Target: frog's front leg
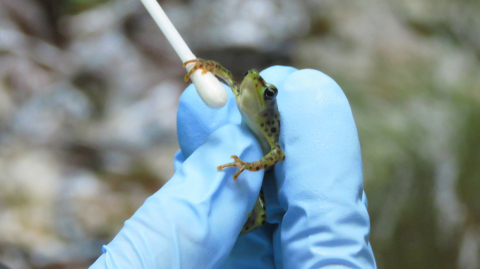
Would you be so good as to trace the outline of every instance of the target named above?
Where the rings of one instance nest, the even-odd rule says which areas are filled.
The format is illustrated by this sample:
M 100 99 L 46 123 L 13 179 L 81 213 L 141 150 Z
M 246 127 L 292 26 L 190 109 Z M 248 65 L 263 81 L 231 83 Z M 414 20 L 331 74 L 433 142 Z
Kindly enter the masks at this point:
M 219 77 L 226 81 L 229 86 L 234 94 L 236 96 L 239 92 L 239 88 L 235 81 L 231 72 L 217 62 L 209 60 L 205 60 L 197 58 L 192 60 L 187 61 L 183 64 L 184 68 L 185 66 L 191 63 L 196 63 L 183 79 L 187 82 L 190 77 L 197 69 L 201 69 L 203 75 L 207 72 L 211 72 L 215 76 Z
M 268 168 L 268 167 L 272 166 L 276 163 L 285 159 L 285 154 L 279 146 L 275 146 L 269 153 L 259 160 L 252 162 L 246 162 L 242 160 L 235 155 L 231 156 L 234 160 L 234 162 L 223 165 L 217 167 L 217 171 L 227 167 L 238 167 L 239 169 L 233 177 L 233 180 L 236 180 L 241 173 L 245 170 L 253 171 L 257 171 Z

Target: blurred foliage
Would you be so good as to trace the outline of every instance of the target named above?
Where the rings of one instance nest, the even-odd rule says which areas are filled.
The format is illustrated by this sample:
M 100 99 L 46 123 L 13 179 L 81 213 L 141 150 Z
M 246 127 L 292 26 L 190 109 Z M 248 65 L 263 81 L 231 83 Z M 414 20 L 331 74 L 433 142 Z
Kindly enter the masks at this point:
M 165 10 L 193 50 L 200 57 L 217 60 L 229 68 L 239 78 L 250 68 L 262 69 L 275 64 L 318 69 L 335 79 L 346 93 L 356 121 L 362 148 L 365 187 L 371 219 L 371 241 L 379 268 L 480 268 L 480 262 L 480 105 L 480 1 L 416 0 L 388 1 L 254 1 L 160 1 Z M 173 155 L 177 149 L 175 127 L 176 104 L 185 85 L 182 80 L 184 73 L 174 52 L 139 2 L 131 0 L 0 0 L 0 179 L 0 260 L 13 268 L 72 268 L 88 266 L 100 253 L 100 246 L 110 241 L 128 217 L 171 176 Z
M 102 4 L 107 2 L 109 0 L 68 0 L 64 1 L 57 1 L 56 5 L 60 5 L 62 8 L 62 13 L 65 14 L 76 14 L 89 9 L 93 8 L 97 5 Z

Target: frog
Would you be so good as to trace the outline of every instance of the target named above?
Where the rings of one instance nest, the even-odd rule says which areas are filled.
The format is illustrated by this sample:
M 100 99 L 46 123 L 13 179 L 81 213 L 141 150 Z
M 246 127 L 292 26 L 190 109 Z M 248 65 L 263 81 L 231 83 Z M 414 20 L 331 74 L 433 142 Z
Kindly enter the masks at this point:
M 184 78 L 186 82 L 196 70 L 201 69 L 203 74 L 209 72 L 225 81 L 232 91 L 234 95 L 238 109 L 242 117 L 242 124 L 248 127 L 259 142 L 264 155 L 261 159 L 253 162 L 246 162 L 242 160 L 236 155 L 232 155 L 233 162 L 218 166 L 217 170 L 222 170 L 228 167 L 239 167 L 233 178 L 235 181 L 244 170 L 255 171 L 259 171 L 263 169 L 270 172 L 276 163 L 285 160 L 285 154 L 279 145 L 279 138 L 281 122 L 276 99 L 279 90 L 272 84 L 267 83 L 260 75 L 256 69 L 247 70 L 239 87 L 235 81 L 232 73 L 216 61 L 197 59 L 187 61 L 182 65 L 185 67 L 191 63 L 195 63 Z M 261 227 L 266 221 L 267 216 L 265 206 L 264 194 L 261 190 L 251 212 L 247 213 L 247 220 L 241 229 L 240 236 L 251 232 Z

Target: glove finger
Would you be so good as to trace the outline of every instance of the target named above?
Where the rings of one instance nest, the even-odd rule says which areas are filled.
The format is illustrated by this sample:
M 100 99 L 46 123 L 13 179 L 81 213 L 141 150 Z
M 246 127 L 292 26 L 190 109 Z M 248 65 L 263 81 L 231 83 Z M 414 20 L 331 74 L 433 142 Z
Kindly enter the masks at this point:
M 243 172 L 237 181 L 233 181 L 234 168 L 217 171 L 216 166 L 230 162 L 230 152 L 236 152 L 241 159 L 250 160 L 258 159 L 263 155 L 257 140 L 239 125 L 227 125 L 217 130 L 194 152 L 186 159 L 172 178 L 156 193 L 149 198 L 125 224 L 122 229 L 109 245 L 104 247 L 104 256 L 98 262 L 104 262 L 107 268 L 221 268 L 234 245 L 242 227 L 246 220 L 248 210 L 252 208 L 261 186 L 263 172 Z
M 369 242 L 369 219 L 363 196 L 363 183 L 360 148 L 357 132 L 351 110 L 342 89 L 330 78 L 317 70 L 301 70 L 290 74 L 281 87 L 283 91 L 278 97 L 278 104 L 281 109 L 282 126 L 280 144 L 286 154 L 286 160 L 277 165 L 275 173 L 277 179 L 278 197 L 281 206 L 286 212 L 280 222 L 281 226 L 274 238 L 281 242 L 281 246 L 275 251 L 283 256 L 283 268 L 319 268 L 326 265 L 341 265 L 357 268 L 371 268 L 375 266 L 373 255 Z

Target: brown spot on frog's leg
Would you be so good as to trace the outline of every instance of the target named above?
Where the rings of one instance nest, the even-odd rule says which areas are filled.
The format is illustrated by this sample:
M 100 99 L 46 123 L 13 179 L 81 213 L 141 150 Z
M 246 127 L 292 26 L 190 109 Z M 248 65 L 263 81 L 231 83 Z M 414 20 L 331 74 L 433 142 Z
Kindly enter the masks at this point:
M 277 131 L 278 130 L 274 127 L 272 127 L 271 130 L 272 133 L 276 133 Z

